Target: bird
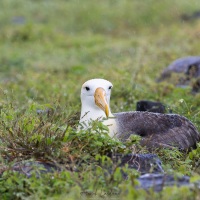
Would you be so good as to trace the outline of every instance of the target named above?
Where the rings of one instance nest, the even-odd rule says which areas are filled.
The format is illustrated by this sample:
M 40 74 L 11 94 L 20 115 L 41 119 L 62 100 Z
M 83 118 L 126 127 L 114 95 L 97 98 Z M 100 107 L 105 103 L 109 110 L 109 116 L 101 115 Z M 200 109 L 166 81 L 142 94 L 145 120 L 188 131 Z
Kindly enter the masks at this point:
M 82 85 L 81 92 L 81 113 L 80 117 L 79 124 L 81 124 L 82 129 L 86 129 L 90 126 L 92 121 L 96 120 L 100 121 L 109 128 L 108 135 L 113 138 L 117 138 L 122 141 L 128 140 L 130 136 L 134 134 L 141 136 L 141 145 L 150 148 L 177 148 L 180 150 L 186 151 L 196 147 L 196 145 L 200 140 L 200 134 L 197 129 L 192 122 L 185 117 L 177 114 L 166 114 L 149 112 L 137 111 L 133 111 L 114 113 L 111 112 L 110 103 L 111 92 L 113 85 L 110 81 L 103 79 L 99 78 L 95 78 L 87 81 Z

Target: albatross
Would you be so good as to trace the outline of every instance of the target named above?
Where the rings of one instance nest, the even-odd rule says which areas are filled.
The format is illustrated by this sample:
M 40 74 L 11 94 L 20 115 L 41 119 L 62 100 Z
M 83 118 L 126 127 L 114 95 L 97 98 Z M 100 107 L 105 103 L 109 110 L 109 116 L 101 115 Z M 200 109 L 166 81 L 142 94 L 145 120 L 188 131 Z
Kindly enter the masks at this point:
M 136 111 L 124 112 L 116 113 L 112 113 L 110 107 L 110 101 L 111 91 L 113 86 L 111 82 L 103 79 L 92 79 L 87 81 L 82 85 L 81 92 L 81 110 L 80 123 L 83 128 L 86 129 L 88 128 L 93 120 L 100 120 L 104 125 L 108 126 L 109 132 L 109 137 L 116 137 L 123 141 L 129 138 L 131 134 L 136 134 L 141 136 L 141 145 L 149 147 L 163 147 L 172 148 L 176 147 L 182 150 L 187 150 L 196 147 L 196 143 L 200 141 L 200 134 L 197 129 L 193 124 L 193 123 L 186 118 L 177 114 L 166 114 L 146 112 Z

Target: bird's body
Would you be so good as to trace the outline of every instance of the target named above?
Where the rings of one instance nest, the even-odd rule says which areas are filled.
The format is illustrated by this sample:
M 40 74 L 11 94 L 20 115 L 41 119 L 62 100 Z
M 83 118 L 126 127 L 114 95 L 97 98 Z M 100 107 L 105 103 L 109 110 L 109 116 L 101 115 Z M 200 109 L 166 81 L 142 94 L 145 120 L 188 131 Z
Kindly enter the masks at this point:
M 144 112 L 137 112 L 139 111 L 116 113 L 112 114 L 109 105 L 112 85 L 110 82 L 103 79 L 93 79 L 84 83 L 82 87 L 81 94 L 81 99 L 82 105 L 80 122 L 86 129 L 89 125 L 91 120 L 101 120 L 104 124 L 108 126 L 109 130 L 109 135 L 112 137 L 117 137 L 123 140 L 128 139 L 131 134 L 136 134 L 142 136 L 141 144 L 150 147 L 178 147 L 179 149 L 186 150 L 192 147 L 195 147 L 196 143 L 200 141 L 200 135 L 198 131 L 194 125 L 186 118 L 182 116 L 174 114 L 167 114 Z
M 197 141 L 200 141 L 200 137 L 198 132 L 194 125 L 186 118 L 182 116 L 175 114 L 166 114 L 147 112 L 140 112 L 137 111 L 133 112 L 125 112 L 113 114 L 115 115 L 118 126 L 117 133 L 118 131 L 118 137 L 123 140 L 128 139 L 131 134 L 136 134 L 141 136 L 142 138 L 141 144 L 145 145 L 149 147 L 177 147 L 183 150 L 188 149 L 195 146 Z

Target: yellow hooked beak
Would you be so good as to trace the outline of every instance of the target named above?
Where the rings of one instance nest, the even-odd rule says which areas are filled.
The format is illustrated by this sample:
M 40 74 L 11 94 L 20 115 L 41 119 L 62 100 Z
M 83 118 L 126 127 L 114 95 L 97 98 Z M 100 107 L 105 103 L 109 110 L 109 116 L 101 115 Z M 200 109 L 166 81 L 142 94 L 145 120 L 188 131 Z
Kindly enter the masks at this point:
M 104 111 L 107 117 L 109 117 L 109 107 L 106 100 L 105 96 L 106 94 L 104 89 L 102 88 L 97 88 L 95 91 L 94 97 L 95 101 L 95 104 Z

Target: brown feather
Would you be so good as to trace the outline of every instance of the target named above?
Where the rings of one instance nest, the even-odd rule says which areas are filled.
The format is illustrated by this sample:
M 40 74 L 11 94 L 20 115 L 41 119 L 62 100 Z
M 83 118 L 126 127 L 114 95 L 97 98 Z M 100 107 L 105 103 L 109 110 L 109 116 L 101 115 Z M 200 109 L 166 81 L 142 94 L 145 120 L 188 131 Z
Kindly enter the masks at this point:
M 198 131 L 191 121 L 184 117 L 176 114 L 166 114 L 146 112 L 140 112 L 134 111 L 136 112 L 129 112 L 115 113 L 114 115 L 116 118 L 118 129 L 118 136 L 123 140 L 128 139 L 131 134 L 136 134 L 141 136 L 142 138 L 141 144 L 150 147 L 169 147 L 174 148 L 172 147 L 177 147 L 182 150 L 186 150 L 196 146 L 196 143 L 200 141 L 200 135 Z

